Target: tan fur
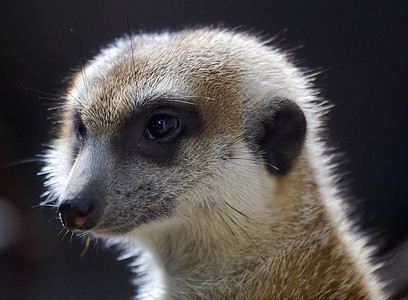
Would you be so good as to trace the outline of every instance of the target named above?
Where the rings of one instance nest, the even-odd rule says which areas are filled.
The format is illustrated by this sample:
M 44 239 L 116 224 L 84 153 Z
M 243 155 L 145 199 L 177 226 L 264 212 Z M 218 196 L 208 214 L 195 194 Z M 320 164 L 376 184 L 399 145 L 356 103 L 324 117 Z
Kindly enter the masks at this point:
M 124 244 L 132 256 L 140 249 L 149 255 L 160 275 L 150 281 L 160 281 L 154 289 L 147 289 L 142 296 L 177 299 L 384 299 L 381 283 L 376 280 L 375 268 L 369 261 L 370 251 L 365 245 L 365 240 L 353 231 L 346 217 L 346 207 L 338 196 L 329 158 L 323 154 L 325 146 L 320 137 L 322 108 L 316 103 L 317 97 L 308 76 L 302 73 L 279 51 L 266 45 L 251 35 L 224 30 L 204 28 L 179 32 L 137 36 L 119 40 L 105 49 L 78 73 L 67 96 L 67 111 L 74 107 L 80 114 L 89 132 L 89 137 L 75 162 L 70 162 L 72 153 L 68 136 L 73 126 L 67 115 L 59 136 L 47 154 L 47 165 L 43 172 L 48 173 L 49 201 L 60 200 L 75 194 L 92 178 L 101 176 L 100 183 L 108 185 L 106 211 L 99 227 L 89 230 L 93 234 Z M 177 153 L 177 160 L 162 166 L 143 158 L 130 164 L 140 177 L 132 178 L 118 167 L 119 161 L 109 144 L 110 139 L 117 136 L 135 109 L 158 105 L 167 94 L 199 107 L 205 123 L 202 133 L 183 142 Z M 244 133 L 258 120 L 258 116 L 271 105 L 270 100 L 277 97 L 291 98 L 303 109 L 307 123 L 307 134 L 301 154 L 288 174 L 280 176 L 270 174 L 263 163 L 247 146 Z M 110 218 L 114 218 L 118 205 L 112 191 L 139 184 L 145 177 L 158 182 L 157 193 L 176 196 L 173 213 L 168 217 L 143 224 L 121 235 L 109 231 Z M 166 204 L 162 201 L 144 206 L 146 210 Z M 127 199 L 121 210 L 132 203 Z

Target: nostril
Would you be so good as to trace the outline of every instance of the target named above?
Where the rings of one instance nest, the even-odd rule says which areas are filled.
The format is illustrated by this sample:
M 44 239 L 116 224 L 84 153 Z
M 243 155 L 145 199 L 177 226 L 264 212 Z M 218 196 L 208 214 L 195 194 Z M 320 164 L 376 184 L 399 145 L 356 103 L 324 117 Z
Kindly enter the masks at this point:
M 91 205 L 84 207 L 84 210 L 83 211 L 79 210 L 78 211 L 78 215 L 83 216 L 88 216 L 91 212 L 93 209 L 94 205 L 91 204 Z
M 71 200 L 64 200 L 60 205 L 58 209 L 62 222 L 65 227 L 69 229 L 77 229 L 82 230 L 89 229 L 93 227 L 95 223 L 95 218 L 93 218 L 95 209 L 95 206 L 87 199 L 76 198 Z
M 74 213 L 74 221 L 76 228 L 81 229 L 83 229 L 85 224 L 87 221 L 90 215 L 93 210 L 94 205 L 90 205 L 90 206 L 86 208 L 86 212 L 84 209 L 84 211 L 78 210 L 78 211 Z

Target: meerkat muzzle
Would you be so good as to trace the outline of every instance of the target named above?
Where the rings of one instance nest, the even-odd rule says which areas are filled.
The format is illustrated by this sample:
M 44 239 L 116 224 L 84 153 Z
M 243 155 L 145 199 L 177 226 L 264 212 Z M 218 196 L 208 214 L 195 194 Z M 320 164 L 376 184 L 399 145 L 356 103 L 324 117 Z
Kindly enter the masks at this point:
M 68 200 L 64 200 L 59 207 L 58 211 L 60 215 L 61 221 L 66 228 L 70 230 L 86 230 L 94 227 L 98 219 L 96 211 L 95 206 L 91 201 L 87 201 L 86 199 L 78 198 Z

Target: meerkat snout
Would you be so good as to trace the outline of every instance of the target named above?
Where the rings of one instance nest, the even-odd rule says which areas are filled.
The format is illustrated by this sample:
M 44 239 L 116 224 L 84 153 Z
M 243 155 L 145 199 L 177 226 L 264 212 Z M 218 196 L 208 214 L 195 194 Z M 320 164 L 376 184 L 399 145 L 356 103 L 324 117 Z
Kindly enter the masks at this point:
M 153 299 L 384 299 L 383 285 L 377 278 L 365 239 L 355 232 L 345 213 L 347 206 L 336 187 L 337 177 L 326 150 L 326 141 L 322 138 L 323 116 L 326 105 L 317 95 L 309 75 L 300 71 L 284 53 L 252 35 L 221 29 L 203 28 L 172 33 L 144 34 L 121 38 L 104 49 L 74 76 L 62 106 L 59 132 L 45 155 L 46 186 L 48 190 L 46 203 L 55 203 L 65 228 L 119 245 L 142 264 L 142 275 L 134 282 L 138 287 L 138 298 Z
M 62 201 L 58 208 L 58 212 L 60 216 L 63 226 L 70 230 L 88 230 L 95 226 L 101 214 L 100 209 L 96 207 L 97 203 L 95 200 L 87 198 L 75 198 L 71 199 Z

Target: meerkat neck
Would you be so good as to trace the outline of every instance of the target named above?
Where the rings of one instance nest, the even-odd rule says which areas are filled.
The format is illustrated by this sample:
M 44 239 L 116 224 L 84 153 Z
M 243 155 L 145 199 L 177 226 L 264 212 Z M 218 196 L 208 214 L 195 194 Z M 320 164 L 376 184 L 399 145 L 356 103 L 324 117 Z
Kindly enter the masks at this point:
M 368 291 L 360 288 L 365 285 L 364 274 L 357 273 L 347 249 L 342 247 L 323 206 L 320 192 L 314 184 L 298 183 L 306 177 L 301 175 L 295 178 L 286 178 L 284 183 L 278 183 L 279 189 L 274 188 L 275 192 L 264 197 L 258 195 L 257 206 L 235 207 L 224 201 L 220 201 L 197 212 L 183 222 L 171 223 L 147 234 L 151 249 L 160 263 L 164 272 L 166 291 L 170 298 L 187 298 L 199 295 L 205 298 L 213 298 L 218 296 L 239 297 L 250 294 L 262 299 L 271 295 L 279 295 L 276 299 L 292 297 L 301 298 L 308 295 L 312 297 L 322 291 L 329 297 L 346 297 L 359 294 L 360 299 L 369 299 Z M 271 191 L 264 191 L 266 196 Z M 210 284 L 211 289 L 206 288 Z
M 318 208 L 306 206 L 316 203 L 302 199 L 295 199 L 295 197 L 317 197 L 317 195 L 311 196 L 312 191 L 297 192 L 288 197 L 288 192 L 293 190 L 290 185 L 282 184 L 273 194 L 267 189 L 272 188 L 269 178 L 268 185 L 262 187 L 264 191 L 256 196 L 256 203 L 244 207 L 230 204 L 228 199 L 214 201 L 214 205 L 206 207 L 194 214 L 183 222 L 172 223 L 148 234 L 150 243 L 166 274 L 169 293 L 178 299 L 180 293 L 191 296 L 201 294 L 204 298 L 213 297 L 217 295 L 227 295 L 234 297 L 242 293 L 246 293 L 253 288 L 248 283 L 255 283 L 258 276 L 272 278 L 278 274 L 273 274 L 274 264 L 288 255 L 283 250 L 303 238 L 313 236 L 320 238 L 326 233 L 318 232 L 322 226 L 313 226 L 315 219 L 319 217 L 318 213 L 313 214 L 314 218 L 304 221 L 300 227 L 295 219 L 305 218 L 300 210 L 296 211 L 295 207 L 299 206 L 311 212 L 317 212 Z M 299 257 L 299 252 L 306 250 L 293 248 L 293 258 Z M 268 286 L 262 291 L 257 282 L 259 295 L 268 294 Z M 314 254 L 318 260 L 322 260 L 321 256 L 327 253 L 323 252 Z M 205 288 L 205 283 L 212 285 L 211 291 Z M 235 199 L 232 203 L 241 203 Z M 241 202 L 248 203 L 248 200 Z M 284 201 L 285 205 L 280 204 Z

